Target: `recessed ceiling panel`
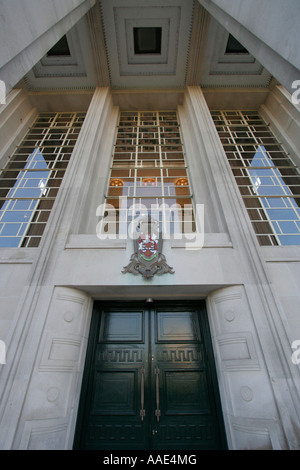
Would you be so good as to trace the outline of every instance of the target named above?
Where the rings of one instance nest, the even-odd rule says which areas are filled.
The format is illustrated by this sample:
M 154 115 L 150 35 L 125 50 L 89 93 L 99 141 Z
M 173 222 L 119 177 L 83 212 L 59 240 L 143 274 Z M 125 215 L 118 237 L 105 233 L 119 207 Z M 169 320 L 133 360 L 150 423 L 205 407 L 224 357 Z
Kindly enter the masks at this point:
M 127 56 L 126 64 L 130 65 L 153 64 L 167 64 L 168 62 L 169 41 L 170 29 L 170 23 L 169 19 L 142 20 L 142 21 L 127 19 L 129 20 L 125 20 L 125 25 Z M 148 52 L 138 49 L 139 46 L 138 41 L 139 37 L 144 36 L 146 40 L 146 32 L 153 31 L 155 31 L 160 31 L 160 40 L 159 42 L 160 50 L 151 52 L 148 48 Z M 158 44 L 158 38 L 156 38 L 156 47 Z M 120 44 L 120 49 L 122 49 L 122 44 Z M 126 68 L 125 63 L 122 68 Z M 148 32 L 149 38 L 150 40 L 150 35 Z M 140 26 L 141 23 L 144 26 Z M 156 32 L 156 36 L 159 34 Z
M 240 87 L 251 86 L 264 87 L 268 86 L 272 75 L 250 54 L 243 50 L 239 49 L 235 51 L 228 52 L 228 41 L 230 37 L 229 33 L 216 20 L 211 17 L 208 32 L 206 44 L 206 48 L 202 67 L 201 86 L 206 87 Z
M 133 27 L 134 45 L 134 54 L 149 55 L 157 55 L 161 54 L 161 45 L 162 27 Z
M 125 8 L 122 0 L 101 0 L 102 17 L 112 88 L 181 87 L 185 86 L 186 69 L 192 20 L 193 0 L 167 0 L 155 1 L 135 0 L 127 1 Z
M 30 90 L 34 90 L 79 88 L 91 88 L 96 86 L 96 80 L 92 55 L 87 26 L 85 18 L 82 18 L 66 35 L 66 39 L 68 47 L 68 54 L 63 54 L 57 53 L 57 47 L 54 48 L 53 52 L 44 56 L 25 77 L 25 82 Z

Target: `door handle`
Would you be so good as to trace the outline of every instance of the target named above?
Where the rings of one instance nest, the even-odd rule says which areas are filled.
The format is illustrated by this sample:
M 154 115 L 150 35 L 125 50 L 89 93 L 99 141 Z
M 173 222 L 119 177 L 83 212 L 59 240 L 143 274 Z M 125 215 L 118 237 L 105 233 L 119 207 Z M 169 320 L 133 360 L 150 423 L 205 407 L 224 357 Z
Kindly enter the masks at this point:
M 156 406 L 155 415 L 157 418 L 157 422 L 159 422 L 159 419 L 161 415 L 159 399 L 159 374 L 160 372 L 158 367 L 157 364 L 155 368 L 156 382 Z
M 141 374 L 141 405 L 140 414 L 141 420 L 143 423 L 145 415 L 144 402 L 144 392 L 145 376 L 145 372 L 144 365 L 142 365 Z

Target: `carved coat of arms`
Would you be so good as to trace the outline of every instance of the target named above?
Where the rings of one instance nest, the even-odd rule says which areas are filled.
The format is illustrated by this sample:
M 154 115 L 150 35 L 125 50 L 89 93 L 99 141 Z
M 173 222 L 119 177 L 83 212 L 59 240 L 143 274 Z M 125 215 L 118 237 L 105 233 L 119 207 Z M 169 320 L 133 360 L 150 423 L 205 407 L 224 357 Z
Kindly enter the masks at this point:
M 162 237 L 158 227 L 158 223 L 149 217 L 149 218 L 141 220 L 139 224 L 137 236 L 134 241 L 134 252 L 130 259 L 130 263 L 124 268 L 122 272 L 125 273 L 129 272 L 133 274 L 140 274 L 147 279 L 151 278 L 156 274 L 160 275 L 166 273 L 174 273 L 173 269 L 166 263 L 166 259 L 162 252 Z

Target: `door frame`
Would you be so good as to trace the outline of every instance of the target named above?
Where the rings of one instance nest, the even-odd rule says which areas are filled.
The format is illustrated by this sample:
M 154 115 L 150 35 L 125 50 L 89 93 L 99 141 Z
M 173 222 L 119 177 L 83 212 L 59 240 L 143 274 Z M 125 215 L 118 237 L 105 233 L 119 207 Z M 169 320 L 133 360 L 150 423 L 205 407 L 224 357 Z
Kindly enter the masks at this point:
M 92 360 L 94 356 L 96 345 L 97 326 L 101 312 L 104 307 L 129 309 L 132 308 L 142 308 L 151 311 L 157 308 L 170 307 L 176 311 L 176 307 L 196 307 L 202 317 L 202 328 L 205 339 L 206 352 L 210 366 L 211 379 L 214 392 L 214 397 L 216 413 L 219 427 L 221 446 L 220 450 L 228 449 L 226 434 L 218 381 L 212 342 L 205 300 L 204 299 L 191 301 L 191 300 L 176 301 L 169 300 L 148 302 L 146 301 L 133 300 L 119 301 L 107 301 L 95 300 L 93 306 L 88 340 L 80 396 L 73 445 L 73 449 L 80 449 L 81 431 L 85 417 L 85 409 L 89 394 L 88 387 L 92 364 Z

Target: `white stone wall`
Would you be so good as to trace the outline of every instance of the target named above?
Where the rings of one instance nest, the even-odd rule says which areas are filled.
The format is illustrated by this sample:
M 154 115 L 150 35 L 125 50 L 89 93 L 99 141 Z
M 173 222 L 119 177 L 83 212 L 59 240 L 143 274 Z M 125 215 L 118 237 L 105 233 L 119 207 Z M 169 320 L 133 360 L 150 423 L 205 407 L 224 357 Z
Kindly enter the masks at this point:
M 260 108 L 260 112 L 263 117 L 279 140 L 296 165 L 300 166 L 300 104 L 294 104 L 292 101 L 292 95 L 281 86 L 275 86 L 268 95 L 268 96 L 264 103 Z
M 10 368 L 5 365 L 10 364 L 14 357 L 18 348 L 18 328 L 19 330 L 22 314 L 20 308 L 26 297 L 31 270 L 36 257 L 35 253 L 30 250 L 24 249 L 20 250 L 13 248 L 10 249 L 0 248 L 0 340 L 4 342 L 6 351 L 6 364 L 0 366 L 0 409 L 5 400 L 10 370 Z M 8 96 L 5 103 L 0 108 L 0 140 L 1 144 L 0 153 L 0 164 L 1 168 L 6 164 L 12 152 L 26 133 L 29 127 L 35 118 L 37 111 L 31 104 L 26 94 L 20 90 L 13 90 Z
M 263 254 L 266 260 L 271 283 L 274 287 L 274 292 L 280 301 L 283 311 L 283 321 L 288 325 L 286 326 L 291 347 L 291 356 L 293 352 L 292 345 L 293 341 L 300 340 L 299 304 L 300 306 L 300 258 L 299 247 L 296 247 L 279 247 L 279 250 L 269 249 L 263 249 Z
M 283 313 L 283 322 L 287 325 L 286 328 L 291 346 L 293 341 L 300 340 L 299 308 L 300 302 L 300 246 L 282 246 L 280 247 L 261 247 L 262 255 L 267 263 L 267 267 L 271 282 L 274 287 L 274 293 L 279 299 Z M 281 86 L 275 86 L 260 109 L 262 115 L 296 166 L 300 167 L 300 105 L 292 103 L 292 96 Z M 291 355 L 294 350 L 291 347 Z M 295 370 L 298 365 L 294 365 Z
M 30 101 L 26 93 L 20 89 L 13 89 L 6 99 L 6 103 L 0 106 L 0 140 L 1 144 L 0 153 L 0 162 L 1 168 L 5 166 L 9 157 L 26 133 L 31 125 L 37 114 L 37 111 Z

